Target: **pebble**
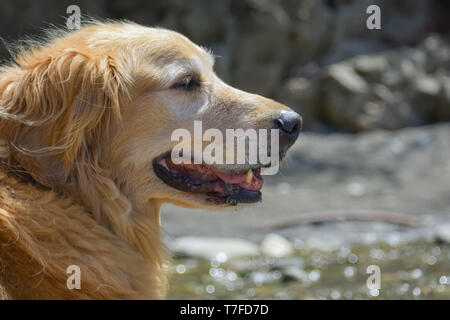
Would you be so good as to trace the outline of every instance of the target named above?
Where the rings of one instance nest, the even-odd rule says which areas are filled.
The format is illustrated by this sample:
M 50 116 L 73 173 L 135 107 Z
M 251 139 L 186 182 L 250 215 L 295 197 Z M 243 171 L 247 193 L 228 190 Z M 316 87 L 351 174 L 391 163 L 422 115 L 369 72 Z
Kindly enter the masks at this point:
M 437 226 L 435 232 L 436 230 L 436 236 L 439 240 L 444 242 L 446 243 L 450 243 L 450 223 L 445 223 Z
M 260 254 L 259 249 L 257 245 L 247 240 L 236 238 L 226 238 L 204 237 L 194 237 L 191 236 L 187 237 L 182 237 L 174 239 L 170 245 L 172 250 L 177 254 L 200 258 L 211 259 L 217 259 L 222 263 L 229 259 L 235 259 L 233 258 L 255 256 Z
M 263 240 L 261 244 L 261 252 L 265 255 L 271 257 L 279 258 L 288 256 L 294 254 L 294 247 L 291 242 L 281 236 L 277 234 L 268 234 Z

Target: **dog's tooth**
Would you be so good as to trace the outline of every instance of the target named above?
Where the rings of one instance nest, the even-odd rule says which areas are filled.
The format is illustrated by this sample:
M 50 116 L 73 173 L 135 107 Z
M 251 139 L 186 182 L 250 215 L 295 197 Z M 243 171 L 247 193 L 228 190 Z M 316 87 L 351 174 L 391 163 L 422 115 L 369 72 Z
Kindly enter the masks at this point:
M 246 183 L 251 183 L 251 182 L 253 178 L 253 172 L 251 168 L 247 173 L 246 180 L 245 179 Z

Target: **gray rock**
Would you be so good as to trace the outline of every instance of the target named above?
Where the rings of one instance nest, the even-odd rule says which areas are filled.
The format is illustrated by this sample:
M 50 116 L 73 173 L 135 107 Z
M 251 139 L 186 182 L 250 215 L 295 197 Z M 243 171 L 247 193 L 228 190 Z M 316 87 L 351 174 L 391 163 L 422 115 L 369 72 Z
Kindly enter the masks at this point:
M 445 223 L 443 224 L 437 225 L 435 229 L 437 239 L 446 243 L 450 243 L 450 223 Z
M 329 67 L 326 77 L 333 81 L 342 89 L 346 91 L 351 94 L 366 93 L 368 89 L 368 85 L 364 79 L 356 73 L 353 67 L 343 63 L 339 64 L 336 64 Z
M 124 18 L 148 25 L 167 27 L 181 32 L 199 44 L 213 49 L 221 58 L 217 59 L 216 68 L 219 75 L 232 84 L 246 90 L 274 97 L 279 96 L 286 78 L 304 75 L 296 72 L 311 63 L 326 65 L 359 55 L 366 55 L 385 50 L 395 45 L 417 43 L 439 19 L 447 20 L 446 10 L 435 11 L 436 1 L 416 0 L 395 1 L 381 0 L 316 1 L 310 0 L 253 0 L 209 2 L 200 0 L 184 1 L 177 0 L 155 1 L 129 0 L 95 1 L 77 0 L 83 14 L 104 18 Z M 0 2 L 0 35 L 8 40 L 21 38 L 26 34 L 40 34 L 39 28 L 49 23 L 63 24 L 67 6 L 73 4 L 68 0 L 60 0 L 56 6 L 51 0 L 43 0 L 38 3 L 22 0 L 9 2 L 5 1 Z M 430 37 L 413 56 L 419 65 L 426 61 L 425 69 L 426 73 L 449 69 L 449 63 L 441 64 L 448 56 L 448 49 L 438 37 Z M 365 28 L 366 8 L 373 3 L 382 7 L 382 30 L 373 31 Z M 378 73 L 385 65 L 381 56 L 368 64 L 363 61 L 359 62 L 357 72 Z M 403 79 L 392 73 L 387 78 L 391 83 Z M 0 46 L 0 57 L 7 57 L 7 50 Z
M 359 56 L 322 68 L 306 81 L 296 77 L 287 80 L 281 91 L 282 95 L 286 97 L 286 101 L 292 101 L 300 113 L 306 113 L 306 127 L 312 128 L 317 127 L 317 121 L 334 128 L 355 132 L 382 128 L 391 130 L 411 126 L 450 120 L 450 106 L 449 99 L 450 93 L 449 72 L 447 66 L 450 60 L 450 45 L 446 39 L 435 36 L 428 37 L 416 48 L 403 48 L 370 55 Z M 438 55 L 434 50 L 440 51 Z
M 441 88 L 441 85 L 438 79 L 431 77 L 432 76 L 421 75 L 421 76 L 414 80 L 414 91 L 419 95 L 423 95 L 427 96 L 434 97 L 438 96 Z
M 305 242 L 305 248 L 310 249 L 308 250 L 327 251 L 331 251 L 336 250 L 341 246 L 343 245 L 340 240 L 340 239 L 336 238 L 332 239 L 321 237 L 309 237 Z
M 294 248 L 290 241 L 277 234 L 268 234 L 264 239 L 261 244 L 261 252 L 266 256 L 278 258 L 285 257 L 294 254 Z
M 319 111 L 317 107 L 318 89 L 314 83 L 305 77 L 295 77 L 287 80 L 281 89 L 277 96 L 277 100 L 291 107 L 301 114 L 304 123 L 310 128 L 312 128 L 317 120 Z
M 168 246 L 177 254 L 200 258 L 211 259 L 225 260 L 241 257 L 247 257 L 254 256 L 259 254 L 258 246 L 249 241 L 237 238 L 225 238 L 203 237 L 181 237 L 173 240 Z
M 286 280 L 287 279 L 292 279 L 299 282 L 308 284 L 311 282 L 308 276 L 308 273 L 306 272 L 302 269 L 297 267 L 289 266 L 285 268 L 284 268 L 282 272 Z

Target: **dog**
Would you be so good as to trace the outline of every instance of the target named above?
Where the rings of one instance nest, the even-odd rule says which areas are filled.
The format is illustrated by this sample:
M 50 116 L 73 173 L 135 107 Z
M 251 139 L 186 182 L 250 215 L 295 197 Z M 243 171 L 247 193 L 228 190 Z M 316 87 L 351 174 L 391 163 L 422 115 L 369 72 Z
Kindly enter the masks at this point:
M 78 30 L 70 32 L 51 31 L 45 40 L 14 48 L 12 62 L 0 68 L 0 297 L 7 299 L 163 299 L 168 287 L 163 268 L 169 257 L 161 241 L 160 208 L 164 202 L 190 208 L 221 209 L 237 204 L 257 202 L 261 199 L 261 164 L 222 165 L 188 164 L 174 165 L 169 155 L 176 142 L 171 140 L 171 133 L 178 128 L 192 130 L 193 120 L 201 120 L 204 128 L 279 129 L 279 151 L 281 159 L 298 137 L 301 127 L 301 117 L 287 107 L 272 100 L 236 89 L 222 82 L 213 71 L 214 56 L 179 33 L 161 28 L 151 28 L 125 21 L 88 22 Z M 79 268 L 79 287 L 70 287 L 71 268 Z

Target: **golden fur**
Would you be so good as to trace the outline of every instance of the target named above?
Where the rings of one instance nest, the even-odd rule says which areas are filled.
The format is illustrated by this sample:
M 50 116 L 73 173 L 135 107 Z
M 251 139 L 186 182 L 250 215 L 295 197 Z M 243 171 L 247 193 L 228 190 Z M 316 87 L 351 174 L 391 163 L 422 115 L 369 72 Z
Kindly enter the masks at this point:
M 214 73 L 212 56 L 179 34 L 164 29 L 148 28 L 127 22 L 89 23 L 77 32 L 50 35 L 47 42 L 17 49 L 14 62 L 0 69 L 0 240 L 0 297 L 22 299 L 156 299 L 165 297 L 166 285 L 163 269 L 166 253 L 160 241 L 160 224 L 159 209 L 165 201 L 188 207 L 216 208 L 196 195 L 176 190 L 163 183 L 152 171 L 151 161 L 174 145 L 170 140 L 171 130 L 184 127 L 191 128 L 193 119 L 202 119 L 205 127 L 231 128 L 265 127 L 276 111 L 285 107 L 271 100 L 235 89 L 222 82 Z M 169 89 L 170 85 L 186 72 L 194 72 L 200 76 L 205 89 L 196 94 Z M 71 265 L 79 265 L 81 269 L 81 290 L 68 290 L 66 268 Z

